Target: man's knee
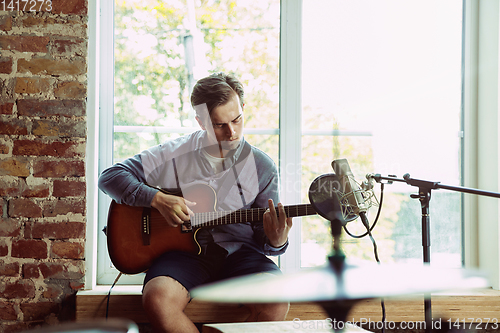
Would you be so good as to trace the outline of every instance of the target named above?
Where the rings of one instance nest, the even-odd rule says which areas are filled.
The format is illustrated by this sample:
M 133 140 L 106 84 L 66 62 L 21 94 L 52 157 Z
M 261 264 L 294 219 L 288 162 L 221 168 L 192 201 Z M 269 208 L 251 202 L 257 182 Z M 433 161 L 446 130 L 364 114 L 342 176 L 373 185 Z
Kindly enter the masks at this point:
M 281 321 L 285 320 L 289 310 L 289 303 L 263 303 L 261 304 L 256 304 L 248 305 L 251 311 L 251 314 L 248 321 Z
M 148 281 L 144 288 L 142 299 L 143 305 L 146 310 L 154 310 L 160 307 L 164 309 L 167 307 L 171 307 L 182 311 L 190 300 L 189 293 L 181 283 L 169 277 L 160 276 Z

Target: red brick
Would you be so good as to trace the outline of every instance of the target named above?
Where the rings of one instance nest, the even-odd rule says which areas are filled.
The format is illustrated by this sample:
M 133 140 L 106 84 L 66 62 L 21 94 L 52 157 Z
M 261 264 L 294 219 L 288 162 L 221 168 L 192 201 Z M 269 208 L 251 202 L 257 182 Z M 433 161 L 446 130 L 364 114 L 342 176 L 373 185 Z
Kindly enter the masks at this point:
M 81 177 L 85 176 L 85 162 L 80 160 L 74 161 L 61 161 L 34 161 L 33 172 L 34 177 L 51 177 L 55 178 L 70 177 Z
M 84 288 L 85 286 L 85 284 L 83 283 L 72 281 L 70 283 L 70 288 L 73 290 L 80 290 Z
M 8 15 L 4 15 L 6 16 L 0 16 L 0 30 L 5 31 L 10 31 L 12 28 L 12 17 Z
M 75 280 L 80 279 L 84 277 L 84 260 L 73 261 L 69 261 L 65 260 L 64 261 L 54 262 L 40 263 L 39 267 L 42 274 L 43 278 L 48 279 L 48 278 L 57 279 L 66 279 Z
M 9 299 L 24 298 L 33 298 L 35 295 L 35 288 L 34 283 L 30 280 L 17 280 L 19 281 L 5 283 L 3 287 L 0 284 L 0 297 Z
M 27 99 L 17 100 L 18 115 L 22 116 L 39 117 L 47 117 L 59 115 L 60 116 L 81 116 L 85 115 L 85 105 L 84 101 L 78 100 L 45 100 Z
M 63 288 L 58 284 L 52 283 L 51 285 L 50 283 L 46 285 L 46 289 L 42 294 L 45 299 L 54 299 L 58 298 L 63 295 Z
M 4 242 L 6 241 L 1 241 L 0 244 L 0 257 L 3 257 L 8 255 L 8 245 Z
M 24 157 L 18 157 L 14 156 L 16 157 L 12 157 L 4 158 L 0 159 L 0 175 L 4 176 L 5 175 L 23 177 L 27 177 L 30 173 L 29 168 L 29 164 L 28 160 Z
M 7 154 L 11 151 L 10 150 L 9 146 L 8 146 L 4 144 L 0 143 L 0 154 Z
M 84 121 L 65 118 L 58 120 L 49 120 L 45 119 L 39 120 L 34 120 L 32 127 L 32 134 L 39 136 L 43 136 L 48 137 L 52 136 L 60 138 L 67 138 L 72 137 L 85 138 L 86 134 L 86 124 Z
M 0 218 L 0 237 L 16 237 L 20 235 L 21 231 L 21 223 L 16 219 L 10 219 Z
M 33 225 L 32 236 L 33 238 L 40 239 L 48 238 L 51 239 L 60 239 L 81 238 L 85 237 L 85 222 L 51 222 L 49 223 L 36 223 Z
M 0 196 L 17 196 L 21 193 L 21 189 L 22 183 L 20 179 L 21 178 L 8 178 L 2 177 L 4 178 L 0 178 Z
M 12 58 L 0 58 L 0 73 L 5 74 L 10 74 L 12 71 L 12 65 L 13 63 Z
M 40 74 L 51 75 L 80 75 L 86 73 L 86 65 L 85 61 L 81 60 L 55 59 L 37 58 L 29 60 L 23 59 L 19 59 L 17 63 L 17 71 L 20 73 L 31 73 L 36 75 Z M 0 48 L 1 46 L 1 38 L 0 40 Z
M 23 313 L 25 321 L 44 321 L 46 317 L 52 314 L 56 314 L 59 310 L 59 304 L 54 302 L 38 302 L 34 303 L 20 303 L 21 312 Z
M 0 320 L 10 321 L 14 321 L 17 320 L 17 313 L 14 306 L 14 303 L 2 301 L 0 301 Z
M 20 266 L 18 262 L 5 262 L 4 260 L 0 260 L 0 276 L 6 276 L 15 277 L 19 276 L 20 270 Z
M 11 199 L 9 202 L 9 216 L 12 217 L 42 217 L 42 209 L 36 203 L 29 199 L 20 198 L 18 199 Z
M 79 82 L 74 81 L 72 82 L 63 82 L 57 85 L 57 86 L 54 90 L 54 96 L 58 98 L 71 99 L 80 99 L 85 98 L 86 94 L 86 86 Z
M 71 14 L 83 16 L 87 15 L 87 0 L 66 0 L 64 1 L 53 1 L 53 8 L 52 12 L 56 14 Z
M 24 52 L 38 52 L 47 53 L 48 51 L 47 46 L 50 40 L 50 37 L 30 36 L 0 36 L 0 49 L 15 51 Z
M 4 121 L 0 121 L 0 134 L 11 135 L 27 135 L 28 133 L 27 125 L 25 121 L 18 119 L 10 119 L 12 120 Z
M 45 28 L 49 25 L 59 24 L 63 24 L 65 22 L 58 20 L 56 20 L 52 17 L 44 17 L 27 16 L 27 17 L 22 19 L 22 21 L 21 25 L 25 28 L 37 28 L 41 27 Z M 30 29 L 33 30 L 35 29 Z
M 80 144 L 72 141 L 68 142 L 62 142 L 58 141 L 46 143 L 41 141 L 29 140 L 18 140 L 14 142 L 13 155 L 20 155 L 43 156 L 66 157 L 74 157 L 79 155 L 78 151 Z
M 28 221 L 24 222 L 24 233 L 23 235 L 24 239 L 32 239 L 32 230 L 34 221 Z
M 54 52 L 54 42 L 59 39 L 64 39 L 68 40 L 74 36 L 86 36 L 87 20 L 83 20 L 79 17 L 74 17 L 54 15 L 42 15 L 38 16 L 24 15 L 16 17 L 17 25 L 22 26 L 25 31 L 30 31 L 31 34 L 35 35 L 40 34 L 44 35 L 51 34 L 51 41 L 48 46 L 49 54 L 53 55 L 69 57 L 80 56 L 85 57 L 87 52 L 86 50 L 80 53 L 76 53 L 63 55 L 59 55 Z M 65 35 L 67 31 L 71 31 L 71 35 L 62 37 L 58 35 L 63 33 L 62 28 Z
M 48 184 L 41 184 L 37 185 L 25 185 L 25 186 L 22 190 L 21 196 L 28 198 L 33 197 L 44 198 L 48 197 L 50 193 L 50 189 Z
M 73 39 L 54 39 L 52 43 L 54 44 L 52 48 L 51 53 L 59 56 L 72 56 L 76 55 L 80 56 L 84 56 L 86 52 L 86 40 L 79 38 Z
M 79 214 L 85 215 L 85 200 L 80 198 L 76 199 L 68 199 L 64 198 L 56 201 L 45 201 L 43 209 L 43 216 L 48 217 L 55 217 L 59 215 L 67 215 L 68 213 Z
M 0 104 L 0 114 L 13 114 L 13 109 L 14 103 L 7 103 L 3 104 Z
M 84 259 L 84 247 L 82 243 L 64 242 L 53 242 L 51 250 L 51 257 L 58 259 Z
M 33 264 L 29 263 L 30 264 L 24 264 L 22 268 L 22 272 L 24 280 L 25 279 L 29 279 L 33 278 L 35 279 L 40 277 L 40 273 L 39 268 L 37 264 Z
M 76 181 L 58 180 L 54 180 L 53 185 L 53 196 L 58 197 L 84 197 L 86 194 L 86 182 Z
M 19 258 L 47 259 L 48 255 L 47 244 L 41 240 L 16 240 L 12 242 L 12 257 Z
M 45 93 L 51 90 L 51 83 L 48 78 L 26 77 L 17 77 L 16 80 L 15 89 L 15 93 L 22 94 L 32 94 Z
M 30 175 L 29 167 L 29 163 L 27 159 L 23 157 L 9 157 L 0 159 L 0 175 L 5 175 L 22 177 L 26 177 Z

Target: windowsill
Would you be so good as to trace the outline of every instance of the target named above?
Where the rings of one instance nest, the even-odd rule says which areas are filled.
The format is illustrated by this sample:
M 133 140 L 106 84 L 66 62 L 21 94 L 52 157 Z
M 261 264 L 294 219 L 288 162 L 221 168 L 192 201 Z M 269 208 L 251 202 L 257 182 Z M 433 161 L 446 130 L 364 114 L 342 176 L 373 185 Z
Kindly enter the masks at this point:
M 142 285 L 115 285 L 112 290 L 111 295 L 142 295 Z M 106 295 L 110 292 L 111 285 L 97 285 L 92 289 L 82 290 L 78 291 L 78 295 Z

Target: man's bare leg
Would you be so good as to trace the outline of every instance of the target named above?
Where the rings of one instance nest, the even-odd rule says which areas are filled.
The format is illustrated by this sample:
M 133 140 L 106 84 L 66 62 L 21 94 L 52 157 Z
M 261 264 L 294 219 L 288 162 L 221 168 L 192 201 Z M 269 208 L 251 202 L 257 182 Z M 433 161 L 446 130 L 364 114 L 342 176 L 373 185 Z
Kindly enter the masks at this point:
M 251 304 L 247 305 L 251 312 L 250 316 L 245 320 L 249 322 L 264 321 L 284 321 L 288 312 L 289 308 L 289 303 L 263 303 L 261 304 Z
M 182 284 L 172 278 L 163 276 L 158 276 L 147 282 L 143 291 L 142 302 L 148 318 L 155 332 L 198 333 L 199 331 L 190 319 L 185 315 L 184 310 L 190 299 L 189 293 Z

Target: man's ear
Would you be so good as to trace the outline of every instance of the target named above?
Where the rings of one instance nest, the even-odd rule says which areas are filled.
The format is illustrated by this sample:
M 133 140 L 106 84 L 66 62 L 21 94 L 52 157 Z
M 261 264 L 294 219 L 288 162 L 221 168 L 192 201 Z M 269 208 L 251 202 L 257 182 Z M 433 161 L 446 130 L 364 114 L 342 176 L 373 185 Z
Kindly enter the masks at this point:
M 195 118 L 197 121 L 202 130 L 206 130 L 206 129 L 201 119 L 197 116 Z

